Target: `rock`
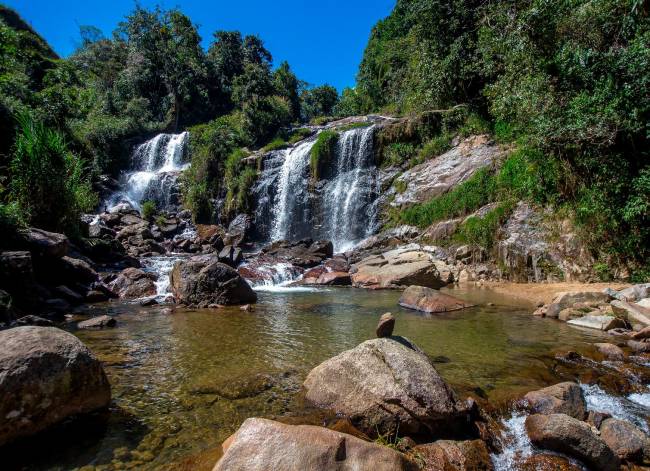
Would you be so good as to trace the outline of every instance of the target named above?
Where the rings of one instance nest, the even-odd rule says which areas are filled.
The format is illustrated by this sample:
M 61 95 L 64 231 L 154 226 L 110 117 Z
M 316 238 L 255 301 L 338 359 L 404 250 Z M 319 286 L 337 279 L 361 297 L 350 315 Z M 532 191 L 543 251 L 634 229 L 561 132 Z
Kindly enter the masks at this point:
M 120 273 L 116 279 L 109 284 L 109 288 L 113 291 L 118 294 L 120 298 L 130 299 L 140 298 L 155 295 L 156 289 L 153 276 L 137 268 L 127 268 Z
M 249 304 L 245 304 L 245 305 L 240 306 L 240 310 L 248 312 L 251 312 L 255 310 L 254 306 Z
M 222 263 L 218 262 L 216 257 L 210 256 L 197 256 L 189 259 L 176 262 L 170 274 L 170 280 L 172 291 L 178 302 L 186 304 L 197 305 L 221 304 L 225 305 L 254 303 L 258 298 L 248 283 L 232 268 Z
M 573 319 L 577 319 L 585 316 L 585 313 L 579 310 L 572 308 L 565 308 L 560 311 L 557 317 L 560 320 L 565 322 Z
M 553 414 L 549 415 L 535 414 L 526 418 L 525 427 L 533 445 L 551 451 L 565 454 L 581 461 L 592 468 L 604 471 L 617 471 L 619 467 L 619 459 L 604 441 L 594 434 L 588 424 L 564 414 Z
M 219 261 L 234 268 L 242 262 L 243 256 L 241 249 L 235 247 L 231 245 L 226 245 L 218 254 Z
M 252 223 L 251 217 L 246 214 L 238 214 L 230 223 L 226 234 L 224 237 L 224 243 L 227 245 L 239 246 L 246 238 L 251 227 Z
M 451 389 L 439 375 L 428 357 L 406 339 L 398 337 L 369 340 L 322 363 L 311 371 L 304 382 L 307 400 L 316 406 L 331 410 L 340 415 L 348 417 L 355 426 L 371 437 L 379 433 L 395 432 L 398 425 L 400 434 L 411 434 L 424 433 L 436 436 L 442 433 L 448 433 L 462 426 L 466 420 L 466 405 L 459 402 Z
M 114 327 L 117 323 L 114 317 L 106 315 L 102 315 L 100 316 L 94 317 L 84 321 L 82 321 L 77 324 L 77 328 L 82 329 L 99 329 L 107 327 Z
M 459 310 L 472 306 L 472 305 L 454 297 L 441 293 L 437 290 L 420 286 L 409 286 L 402 294 L 399 300 L 399 305 L 403 307 L 429 313 L 435 313 Z
M 602 292 L 598 291 L 571 291 L 569 292 L 561 292 L 556 295 L 552 302 L 553 304 L 557 304 L 561 309 L 572 307 L 577 303 L 588 303 L 592 302 L 599 303 L 605 303 L 609 301 L 609 296 Z
M 349 272 L 350 268 L 350 265 L 347 259 L 343 256 L 334 256 L 333 258 L 329 259 L 324 262 L 323 266 L 327 271 L 332 272 Z
M 589 411 L 588 416 L 586 422 L 597 429 L 599 429 L 603 421 L 611 417 L 611 414 L 606 412 L 594 411 Z
M 64 285 L 60 285 L 53 289 L 57 294 L 63 298 L 67 301 L 73 304 L 81 304 L 84 300 L 84 296 L 83 296 Z
M 571 463 L 569 460 L 561 456 L 546 454 L 536 454 L 527 458 L 524 462 L 519 465 L 521 471 L 583 471 L 582 467 Z
M 629 422 L 613 418 L 608 418 L 602 422 L 600 429 L 600 437 L 616 454 L 619 459 L 627 461 L 640 463 L 650 458 L 650 440 L 643 431 Z
M 93 283 L 99 279 L 99 275 L 89 263 L 81 259 L 65 256 L 58 260 L 57 266 L 61 272 L 57 273 L 59 281 L 87 283 Z
M 650 298 L 645 298 L 640 300 L 636 303 L 637 305 L 647 309 L 650 309 Z
M 643 353 L 650 352 L 650 342 L 630 340 L 627 341 L 627 346 L 635 352 L 638 353 Z
M 376 329 L 376 336 L 379 338 L 388 337 L 392 336 L 393 331 L 395 323 L 395 317 L 390 313 L 384 313 L 380 318 L 378 325 Z
M 24 230 L 19 231 L 19 236 L 23 239 L 32 255 L 36 257 L 61 258 L 67 254 L 69 244 L 69 240 L 65 235 L 46 231 L 41 229 L 33 228 L 29 228 Z
M 642 328 L 640 331 L 636 332 L 631 335 L 631 338 L 635 340 L 640 340 L 648 338 L 650 338 L 650 326 L 649 326 Z
M 85 302 L 90 303 L 106 302 L 109 298 L 105 293 L 99 290 L 91 290 L 89 291 L 88 291 L 85 297 Z
M 567 321 L 567 324 L 583 327 L 605 331 L 607 331 L 611 329 L 625 327 L 625 322 L 619 318 L 608 316 L 587 315 L 581 318 Z
M 579 420 L 583 420 L 586 416 L 587 408 L 585 400 L 581 389 L 579 385 L 573 382 L 564 382 L 548 387 L 527 393 L 524 398 L 528 405 L 529 410 L 533 413 L 546 415 L 559 413 L 568 415 Z
M 615 345 L 610 343 L 595 343 L 594 346 L 604 355 L 607 360 L 614 361 L 624 361 L 625 355 L 622 349 Z
M 630 302 L 634 302 L 646 298 L 650 297 L 650 283 L 645 283 L 643 284 L 638 284 L 622 290 L 618 292 L 615 298 L 620 300 Z
M 55 325 L 52 321 L 33 315 L 26 315 L 16 320 L 16 324 L 19 326 L 31 326 L 52 327 Z
M 152 306 L 157 305 L 159 304 L 158 300 L 154 297 L 148 297 L 150 298 L 145 298 L 141 300 L 139 304 L 144 307 L 148 307 Z
M 22 437 L 32 435 L 72 416 L 108 407 L 111 399 L 110 386 L 100 362 L 82 342 L 71 334 L 57 328 L 27 326 L 0 331 L 0 446 Z
M 365 258 L 358 263 L 352 265 L 351 269 L 353 286 L 360 288 L 380 289 L 385 288 L 395 288 L 412 285 L 416 285 L 434 288 L 444 287 L 449 281 L 443 280 L 435 262 L 434 253 L 421 249 L 420 245 L 414 244 L 385 252 L 381 254 Z
M 149 229 L 148 223 L 143 222 L 136 224 L 127 226 L 120 230 L 116 235 L 116 240 L 123 241 L 127 240 L 132 237 L 137 236 L 142 240 L 153 239 L 153 235 Z
M 10 294 L 3 290 L 0 290 L 0 323 L 8 323 L 12 320 L 13 314 L 12 299 Z
M 321 427 L 306 425 L 288 425 L 266 419 L 250 418 L 245 420 L 237 432 L 225 441 L 223 445 L 224 454 L 212 471 L 266 471 L 270 470 L 295 471 L 315 470 L 322 471 L 334 471 L 372 469 L 374 471 L 418 471 L 417 465 L 395 450 L 342 433 Z
M 332 256 L 333 250 L 333 244 L 329 241 L 314 241 L 310 239 L 306 239 L 295 242 L 281 241 L 275 242 L 263 248 L 257 262 L 263 263 L 268 265 L 280 263 L 288 263 L 297 267 L 306 268 L 311 268 L 323 263 L 325 259 Z
M 58 298 L 52 298 L 45 301 L 45 305 L 47 309 L 59 315 L 67 313 L 71 308 L 70 304 L 66 300 Z
M 625 318 L 632 324 L 638 323 L 644 326 L 650 326 L 650 309 L 646 308 L 640 306 L 626 301 L 614 300 L 611 305 L 615 315 Z
M 99 221 L 89 224 L 88 229 L 88 237 L 93 238 L 102 238 L 106 237 L 111 238 L 116 238 L 116 231 L 108 227 L 101 222 L 101 220 L 97 220 Z
M 136 214 L 132 213 L 127 213 L 122 215 L 120 219 L 120 223 L 125 226 L 139 225 L 148 224 L 148 222 L 144 219 Z
M 437 442 L 421 445 L 414 446 L 414 452 L 424 463 L 420 470 L 424 471 L 492 471 L 493 467 L 488 450 L 485 444 L 482 440 L 459 441 L 441 440 L 435 441 Z
M 426 241 L 436 242 L 445 240 L 451 237 L 456 231 L 458 227 L 462 222 L 463 218 L 456 218 L 454 219 L 447 220 L 436 222 L 424 230 L 420 239 Z
M 351 278 L 349 273 L 345 272 L 334 271 L 332 272 L 326 272 L 321 274 L 317 279 L 314 284 L 322 285 L 337 286 L 349 286 L 351 283 Z

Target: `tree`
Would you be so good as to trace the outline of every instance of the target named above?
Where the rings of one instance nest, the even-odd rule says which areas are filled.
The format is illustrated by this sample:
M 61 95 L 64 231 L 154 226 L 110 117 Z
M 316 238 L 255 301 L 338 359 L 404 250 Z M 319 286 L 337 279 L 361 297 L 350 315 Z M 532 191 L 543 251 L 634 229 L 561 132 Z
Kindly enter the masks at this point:
M 331 116 L 334 108 L 338 101 L 338 93 L 336 89 L 330 85 L 326 84 L 302 91 L 301 102 L 302 117 L 306 122 L 315 117 L 322 116 Z
M 296 120 L 300 118 L 300 101 L 299 90 L 300 82 L 296 76 L 291 70 L 287 61 L 283 61 L 273 74 L 273 85 L 275 90 L 275 94 L 285 99 L 289 104 L 292 120 Z

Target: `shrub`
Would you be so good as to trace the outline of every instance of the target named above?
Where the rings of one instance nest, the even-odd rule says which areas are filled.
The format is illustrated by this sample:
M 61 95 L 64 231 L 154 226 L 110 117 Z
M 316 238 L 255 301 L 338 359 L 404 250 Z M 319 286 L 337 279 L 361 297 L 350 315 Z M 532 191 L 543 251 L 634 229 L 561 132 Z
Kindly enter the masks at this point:
M 443 133 L 427 141 L 419 152 L 417 162 L 420 163 L 442 154 L 451 148 L 451 143 L 453 136 L 449 133 Z
M 415 155 L 416 151 L 415 145 L 411 143 L 396 142 L 390 144 L 383 149 L 383 159 L 381 165 L 383 168 L 400 165 L 407 162 Z
M 266 153 L 275 150 L 283 149 L 287 147 L 288 147 L 288 143 L 280 137 L 276 137 L 275 139 L 261 148 L 261 151 Z
M 464 221 L 453 236 L 458 241 L 482 247 L 489 250 L 493 247 L 499 229 L 511 214 L 514 208 L 514 202 L 505 202 L 500 204 L 482 217 L 473 216 Z
M 141 214 L 144 219 L 149 221 L 153 221 L 155 215 L 156 215 L 157 211 L 156 202 L 149 200 L 142 202 L 141 207 Z
M 10 197 L 17 204 L 28 223 L 48 230 L 65 232 L 75 236 L 79 228 L 81 213 L 92 211 L 98 202 L 97 196 L 92 190 L 90 181 L 85 175 L 82 161 L 70 152 L 61 133 L 46 127 L 42 123 L 34 121 L 29 115 L 24 114 L 19 117 L 19 126 L 11 168 Z
M 295 144 L 300 141 L 310 136 L 314 133 L 311 129 L 307 128 L 298 128 L 292 132 L 288 139 L 289 144 Z
M 328 130 L 323 130 L 318 136 L 316 141 L 312 147 L 310 153 L 310 161 L 311 175 L 314 180 L 318 180 L 322 174 L 325 167 L 331 160 L 336 150 L 339 135 L 336 131 Z

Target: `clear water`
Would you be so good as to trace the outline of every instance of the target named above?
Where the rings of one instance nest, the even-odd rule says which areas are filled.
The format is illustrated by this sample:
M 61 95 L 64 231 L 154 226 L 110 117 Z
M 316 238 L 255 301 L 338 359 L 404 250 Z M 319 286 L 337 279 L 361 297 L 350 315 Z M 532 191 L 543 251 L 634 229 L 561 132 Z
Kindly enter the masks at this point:
M 99 469 L 119 469 L 128 465 L 141 469 L 211 469 L 218 457 L 220 445 L 249 416 L 275 417 L 305 423 L 320 423 L 320 419 L 301 402 L 300 387 L 308 372 L 322 361 L 373 337 L 379 315 L 389 310 L 397 316 L 395 333 L 410 338 L 432 357 L 440 373 L 462 396 L 480 387 L 492 402 L 560 381 L 553 371 L 553 352 L 560 348 L 580 349 L 607 337 L 602 333 L 574 329 L 563 323 L 531 316 L 531 306 L 515 306 L 511 300 L 495 296 L 488 290 L 454 290 L 453 294 L 476 303 L 480 306 L 446 315 L 425 315 L 397 307 L 400 292 L 330 288 L 305 292 L 258 292 L 259 302 L 251 313 L 235 307 L 212 310 L 176 309 L 171 315 L 161 307 L 144 308 L 131 304 L 94 305 L 91 314 L 111 313 L 118 318 L 116 329 L 75 332 L 105 364 L 113 390 L 113 403 L 108 423 L 102 427 L 92 424 L 76 432 L 66 431 L 41 439 L 25 448 L 15 447 L 16 457 L 7 457 L 9 468 L 18 461 L 27 469 L 65 470 L 86 465 L 99 465 Z M 39 454 L 28 452 L 37 447 Z

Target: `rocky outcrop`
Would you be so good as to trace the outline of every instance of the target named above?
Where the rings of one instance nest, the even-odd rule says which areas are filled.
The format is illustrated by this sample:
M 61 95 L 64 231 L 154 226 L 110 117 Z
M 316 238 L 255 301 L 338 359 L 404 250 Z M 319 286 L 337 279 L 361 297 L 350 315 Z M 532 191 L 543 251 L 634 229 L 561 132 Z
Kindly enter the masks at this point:
M 369 340 L 326 361 L 312 370 L 304 382 L 307 400 L 317 406 L 334 411 L 338 414 L 348 417 L 357 428 L 372 436 L 381 433 L 393 432 L 399 427 L 399 433 L 443 435 L 461 427 L 467 417 L 465 404 L 458 401 L 453 391 L 439 375 L 426 355 L 406 339 L 398 337 Z
M 566 324 L 598 330 L 607 331 L 618 328 L 622 328 L 626 327 L 626 323 L 621 319 L 613 316 L 593 315 L 588 315 L 580 318 L 568 320 Z
M 211 304 L 225 305 L 254 303 L 258 298 L 248 283 L 232 268 L 218 261 L 218 257 L 207 255 L 203 255 L 176 262 L 170 274 L 170 281 L 172 292 L 177 301 L 184 304 L 201 306 L 205 307 Z
M 120 273 L 108 286 L 123 299 L 135 299 L 153 295 L 156 293 L 155 280 L 155 275 L 136 268 L 127 268 Z
M 569 382 L 564 382 L 535 391 L 531 391 L 524 396 L 524 400 L 532 413 L 543 414 L 547 415 L 559 413 L 568 415 L 579 420 L 583 420 L 586 416 L 587 406 L 581 388 L 577 383 Z
M 397 288 L 412 285 L 416 285 L 433 288 L 440 288 L 453 281 L 453 275 L 446 265 L 437 258 L 435 250 L 415 244 L 406 246 L 366 258 L 357 263 L 352 265 L 351 270 L 352 285 L 356 287 L 374 289 Z
M 552 451 L 565 454 L 581 461 L 594 469 L 605 471 L 617 471 L 619 467 L 619 459 L 605 442 L 591 431 L 591 427 L 586 423 L 564 414 L 553 414 L 549 415 L 535 414 L 526 418 L 525 426 L 531 441 L 535 446 Z
M 488 450 L 483 440 L 456 441 L 444 440 L 440 440 L 433 443 L 415 446 L 414 451 L 423 463 L 421 471 L 492 471 L 493 467 Z
M 409 286 L 402 294 L 399 300 L 399 305 L 403 307 L 428 313 L 436 313 L 454 311 L 464 309 L 474 305 L 465 302 L 455 297 L 444 294 L 437 290 L 420 286 Z
M 111 398 L 110 386 L 100 362 L 84 344 L 74 336 L 54 327 L 37 327 L 27 326 L 0 331 L 0 446 L 18 438 L 34 434 L 70 417 L 107 407 Z
M 249 418 L 242 425 L 236 433 L 226 440 L 223 445 L 224 454 L 212 471 L 265 471 L 269 470 L 298 471 L 310 470 L 331 471 L 371 469 L 375 471 L 418 471 L 417 465 L 395 450 L 348 435 L 321 427 L 306 425 L 287 425 L 267 419 Z

